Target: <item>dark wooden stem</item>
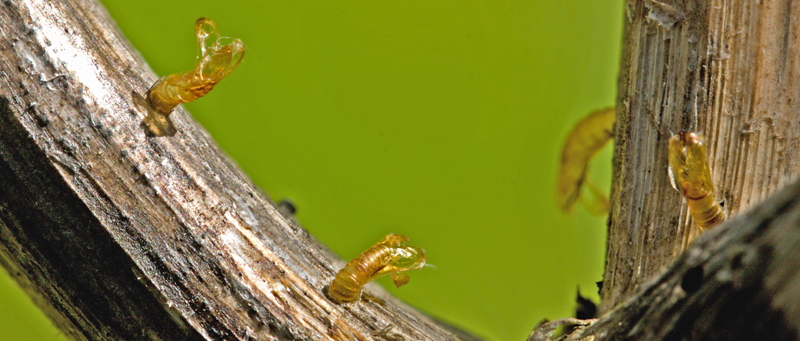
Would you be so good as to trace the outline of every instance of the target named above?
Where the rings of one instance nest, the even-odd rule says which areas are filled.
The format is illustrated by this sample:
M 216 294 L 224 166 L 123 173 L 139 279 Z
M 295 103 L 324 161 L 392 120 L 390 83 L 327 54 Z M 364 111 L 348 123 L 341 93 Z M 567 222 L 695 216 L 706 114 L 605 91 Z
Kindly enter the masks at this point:
M 605 340 L 800 340 L 800 273 L 800 199 L 800 179 L 753 209 L 702 235 L 696 239 L 666 272 L 642 287 L 638 293 L 584 329 L 577 330 L 570 338 L 577 339 L 594 336 L 596 341 Z

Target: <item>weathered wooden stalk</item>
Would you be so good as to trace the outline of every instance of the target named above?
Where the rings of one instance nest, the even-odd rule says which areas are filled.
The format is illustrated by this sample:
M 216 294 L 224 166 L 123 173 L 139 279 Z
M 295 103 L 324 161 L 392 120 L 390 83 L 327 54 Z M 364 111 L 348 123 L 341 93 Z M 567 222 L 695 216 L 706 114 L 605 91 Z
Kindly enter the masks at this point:
M 765 1 L 689 0 L 681 1 L 627 0 L 618 88 L 616 136 L 607 251 L 607 262 L 601 294 L 601 312 L 606 312 L 632 295 L 640 285 L 651 279 L 673 261 L 697 234 L 680 194 L 671 188 L 667 170 L 667 142 L 671 134 L 683 130 L 697 131 L 706 137 L 715 185 L 729 217 L 759 202 L 800 173 L 800 108 L 797 103 L 800 92 L 800 3 L 789 0 Z
M 157 78 L 125 38 L 99 3 L 91 0 L 51 1 L 28 0 L 0 2 L 0 239 L 0 263 L 69 338 L 83 340 L 274 340 L 293 339 L 367 340 L 375 337 L 448 340 L 471 339 L 470 335 L 454 330 L 398 301 L 375 285 L 365 286 L 370 299 L 353 305 L 337 305 L 325 297 L 323 290 L 344 263 L 291 220 L 282 216 L 268 199 L 217 146 L 208 134 L 180 107 L 170 116 L 179 133 L 172 137 L 148 137 L 140 124 L 146 115 L 142 97 Z

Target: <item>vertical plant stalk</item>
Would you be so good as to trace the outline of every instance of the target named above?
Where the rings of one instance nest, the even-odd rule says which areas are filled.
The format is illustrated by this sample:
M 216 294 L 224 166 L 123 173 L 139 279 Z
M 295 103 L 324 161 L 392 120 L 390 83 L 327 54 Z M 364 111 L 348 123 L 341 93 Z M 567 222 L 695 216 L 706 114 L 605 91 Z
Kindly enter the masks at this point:
M 627 298 L 674 259 L 699 232 L 678 192 L 671 188 L 667 172 L 667 146 L 670 134 L 683 130 L 698 131 L 707 141 L 713 181 L 728 216 L 733 216 L 757 203 L 785 184 L 800 172 L 800 59 L 800 20 L 800 3 L 789 0 L 748 2 L 723 0 L 709 1 L 639 1 L 627 0 L 618 88 L 617 115 L 606 267 L 602 286 L 600 312 L 606 312 Z

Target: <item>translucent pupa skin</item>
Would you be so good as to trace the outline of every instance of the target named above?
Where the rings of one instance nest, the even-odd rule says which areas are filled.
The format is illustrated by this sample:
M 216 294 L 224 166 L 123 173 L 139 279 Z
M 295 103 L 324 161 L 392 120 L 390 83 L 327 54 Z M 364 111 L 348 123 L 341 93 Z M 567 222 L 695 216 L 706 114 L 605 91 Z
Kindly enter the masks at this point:
M 245 50 L 245 44 L 239 39 L 233 39 L 225 37 L 220 37 L 218 28 L 214 22 L 206 18 L 199 18 L 195 25 L 197 40 L 196 68 L 186 72 L 169 75 L 158 80 L 147 92 L 146 101 L 152 110 L 145 123 L 150 133 L 157 136 L 168 135 L 174 135 L 175 130 L 168 116 L 178 104 L 190 102 L 202 97 L 212 90 L 216 84 L 233 71 L 241 63 Z
M 581 191 L 586 180 L 587 169 L 590 161 L 613 137 L 613 129 L 616 117 L 614 106 L 594 111 L 577 123 L 569 134 L 562 150 L 559 171 L 557 175 L 556 200 L 557 207 L 564 213 L 570 213 L 576 203 L 581 197 Z M 585 201 L 581 200 L 589 212 L 596 215 L 601 215 L 608 212 L 608 201 L 595 187 L 589 187 L 595 198 L 595 203 L 591 205 Z
M 398 288 L 408 283 L 411 278 L 404 272 L 422 268 L 425 264 L 425 253 L 421 248 L 404 245 L 410 239 L 404 235 L 390 234 L 348 263 L 340 270 L 328 289 L 328 295 L 331 300 L 339 304 L 355 302 L 360 298 L 362 287 L 369 282 L 390 273 L 394 283 Z
M 725 221 L 725 214 L 715 195 L 710 169 L 708 163 L 706 150 L 702 137 L 692 132 L 682 131 L 669 139 L 669 165 L 670 175 L 674 185 L 681 193 L 687 202 L 692 218 L 701 229 L 706 229 Z

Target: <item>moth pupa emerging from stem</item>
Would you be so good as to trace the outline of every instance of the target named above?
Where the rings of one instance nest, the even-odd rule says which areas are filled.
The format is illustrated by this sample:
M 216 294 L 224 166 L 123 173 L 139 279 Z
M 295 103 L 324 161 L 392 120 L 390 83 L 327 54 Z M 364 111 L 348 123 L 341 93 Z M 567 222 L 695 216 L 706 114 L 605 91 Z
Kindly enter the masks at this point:
M 394 283 L 398 288 L 408 283 L 411 278 L 404 272 L 419 269 L 425 266 L 425 252 L 419 247 L 404 245 L 410 239 L 404 235 L 390 234 L 351 261 L 342 269 L 338 272 L 336 277 L 328 288 L 328 297 L 336 303 L 349 303 L 358 300 L 361 294 L 362 288 L 366 283 L 385 275 L 390 274 Z
M 564 213 L 570 213 L 576 202 L 580 201 L 591 214 L 600 216 L 608 212 L 608 199 L 599 189 L 586 181 L 586 176 L 589 163 L 594 156 L 613 138 L 613 129 L 616 118 L 616 112 L 614 106 L 594 111 L 579 121 L 570 132 L 564 144 L 559 165 L 559 171 L 557 175 L 556 200 L 557 207 Z M 594 198 L 593 202 L 587 201 L 581 194 L 585 183 Z
M 670 177 L 675 188 L 680 191 L 687 202 L 691 216 L 701 229 L 707 229 L 725 221 L 725 213 L 716 198 L 705 147 L 701 136 L 692 132 L 682 131 L 670 138 L 668 151 Z
M 146 99 L 150 113 L 143 123 L 149 134 L 157 136 L 173 135 L 176 131 L 168 116 L 178 104 L 190 102 L 202 97 L 212 90 L 216 84 L 233 71 L 241 63 L 245 50 L 245 44 L 239 39 L 234 39 L 226 37 L 220 37 L 218 28 L 214 22 L 206 18 L 199 18 L 196 22 L 195 27 L 197 39 L 197 47 L 196 66 L 192 70 L 163 77 L 156 82 L 147 92 Z

